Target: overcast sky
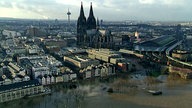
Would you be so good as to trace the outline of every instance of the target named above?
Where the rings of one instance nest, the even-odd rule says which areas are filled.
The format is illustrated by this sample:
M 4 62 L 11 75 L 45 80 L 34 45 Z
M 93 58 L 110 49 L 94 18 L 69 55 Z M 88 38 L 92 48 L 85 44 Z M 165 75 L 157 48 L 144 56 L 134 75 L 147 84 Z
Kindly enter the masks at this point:
M 108 20 L 118 21 L 125 20 L 142 20 L 146 21 L 150 20 L 157 21 L 192 21 L 192 0 L 4 0 L 0 0 L 0 17 L 26 18 L 35 19 L 67 19 L 67 14 L 68 7 L 71 12 L 71 19 L 75 20 L 78 19 L 81 2 L 82 1 L 84 6 L 84 9 L 86 17 L 88 16 L 89 12 L 90 2 L 94 3 L 93 4 L 93 8 L 95 17 L 99 17 L 99 19 Z

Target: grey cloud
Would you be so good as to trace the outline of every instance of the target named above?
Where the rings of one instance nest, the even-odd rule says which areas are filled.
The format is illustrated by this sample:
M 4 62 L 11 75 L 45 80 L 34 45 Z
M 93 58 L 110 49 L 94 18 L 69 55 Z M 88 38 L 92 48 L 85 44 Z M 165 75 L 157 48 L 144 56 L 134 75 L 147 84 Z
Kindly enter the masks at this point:
M 0 7 L 8 8 L 12 8 L 13 6 L 11 0 L 3 0 L 1 1 L 0 2 Z
M 190 13 L 191 8 L 192 0 L 152 0 L 155 1 L 151 4 L 143 4 L 138 1 L 140 0 L 86 0 L 81 0 L 87 4 L 91 2 L 96 6 L 94 8 L 95 16 L 106 20 L 125 20 L 129 19 L 148 20 L 190 20 L 191 17 L 192 19 L 191 11 Z M 72 16 L 71 14 L 72 19 L 77 19 L 78 15 L 79 15 L 80 3 L 81 1 L 77 0 L 78 3 L 79 1 L 79 6 L 73 5 L 60 4 L 58 3 L 54 0 L 0 0 L 0 7 L 12 8 L 16 7 L 19 9 L 28 11 L 32 12 L 41 16 L 47 16 L 51 18 L 62 18 L 66 19 L 67 18 L 66 14 L 68 9 L 69 7 L 72 14 Z M 89 11 L 89 7 L 85 6 L 84 8 L 86 16 L 87 16 Z M 14 6 L 13 2 L 15 2 Z M 62 0 L 65 1 L 67 0 Z
M 55 0 L 24 0 L 20 1 L 20 2 L 15 0 L 15 2 L 11 1 L 12 0 L 3 0 L 0 2 L 4 2 L 4 4 L 0 4 L 1 5 L 3 5 L 3 7 L 10 8 L 16 7 L 16 8 L 27 11 L 32 12 L 41 16 L 55 17 L 54 16 L 54 15 L 57 16 L 60 14 L 62 14 L 62 9 L 64 12 L 65 7 L 68 7 L 66 6 L 65 5 L 56 3 Z M 13 5 L 14 2 L 14 6 Z

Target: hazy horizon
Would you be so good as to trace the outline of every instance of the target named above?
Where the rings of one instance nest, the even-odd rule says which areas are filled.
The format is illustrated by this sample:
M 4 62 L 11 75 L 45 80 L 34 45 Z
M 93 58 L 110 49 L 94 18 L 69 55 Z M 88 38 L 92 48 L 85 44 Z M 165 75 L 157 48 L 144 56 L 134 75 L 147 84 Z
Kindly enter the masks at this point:
M 192 15 L 190 11 L 192 8 L 190 5 L 192 2 L 191 0 L 119 0 L 63 0 L 48 0 L 44 1 L 36 0 L 1 0 L 0 3 L 0 17 L 8 18 L 31 19 L 58 19 L 67 20 L 67 14 L 68 8 L 72 14 L 71 15 L 71 19 L 76 21 L 79 15 L 81 1 L 83 2 L 83 5 L 86 18 L 89 14 L 90 2 L 94 3 L 93 4 L 94 16 L 97 18 L 102 19 L 106 21 L 124 21 L 128 20 L 145 21 L 192 21 Z

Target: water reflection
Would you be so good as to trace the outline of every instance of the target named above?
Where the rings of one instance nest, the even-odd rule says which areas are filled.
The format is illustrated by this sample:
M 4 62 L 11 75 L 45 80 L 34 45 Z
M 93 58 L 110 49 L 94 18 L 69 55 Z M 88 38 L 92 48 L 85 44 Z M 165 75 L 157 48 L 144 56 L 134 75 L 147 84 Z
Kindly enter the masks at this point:
M 144 77 L 141 75 L 134 75 L 130 77 L 118 78 L 114 78 L 109 80 L 105 82 L 97 80 L 92 80 L 88 81 L 80 82 L 80 86 L 76 89 L 70 89 L 64 88 L 62 84 L 52 86 L 53 91 L 52 95 L 23 99 L 5 103 L 0 104 L 0 108 L 14 108 L 12 107 L 21 108 L 99 108 L 125 108 L 129 107 L 134 108 L 174 108 L 181 108 L 179 107 L 187 108 L 192 105 L 191 100 L 192 102 L 192 96 L 191 89 L 192 91 L 191 81 L 182 80 L 173 76 L 161 76 L 157 78 Z M 147 87 L 155 89 L 160 89 L 163 91 L 163 95 L 159 96 L 153 96 L 145 92 L 143 88 L 147 88 Z M 113 93 L 107 93 L 106 91 L 109 87 L 113 88 L 115 92 Z

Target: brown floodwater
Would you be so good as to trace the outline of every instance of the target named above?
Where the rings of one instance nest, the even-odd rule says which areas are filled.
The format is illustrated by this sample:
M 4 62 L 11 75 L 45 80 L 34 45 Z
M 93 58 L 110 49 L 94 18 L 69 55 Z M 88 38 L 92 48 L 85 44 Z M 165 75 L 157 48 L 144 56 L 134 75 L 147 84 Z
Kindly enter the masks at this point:
M 188 108 L 192 106 L 192 80 L 183 80 L 179 78 L 169 77 L 165 76 L 157 78 L 160 80 L 154 82 L 145 80 L 147 79 L 137 75 L 135 79 L 134 77 L 125 79 L 117 78 L 112 81 L 107 82 L 93 81 L 88 81 L 80 85 L 78 88 L 79 89 L 71 90 L 63 88 L 62 84 L 58 85 L 52 86 L 53 91 L 52 95 L 30 98 L 26 99 L 22 99 L 0 104 L 0 108 L 57 108 Z M 146 88 L 162 90 L 163 94 L 162 95 L 154 96 L 146 92 Z M 113 90 L 119 90 L 112 93 L 107 93 L 106 91 L 109 86 L 115 89 Z M 125 81 L 122 84 L 121 81 Z M 117 89 L 117 87 L 120 88 L 122 89 Z

